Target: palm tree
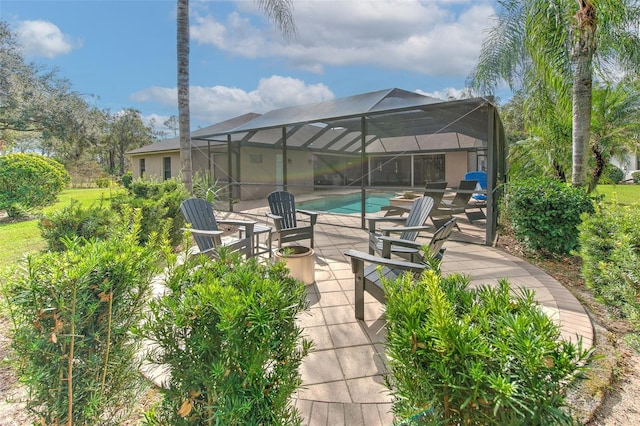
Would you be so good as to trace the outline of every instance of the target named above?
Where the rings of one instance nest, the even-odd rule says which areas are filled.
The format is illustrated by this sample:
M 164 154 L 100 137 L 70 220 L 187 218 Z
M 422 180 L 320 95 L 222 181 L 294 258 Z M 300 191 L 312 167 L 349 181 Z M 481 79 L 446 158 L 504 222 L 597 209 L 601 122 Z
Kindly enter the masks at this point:
M 640 147 L 640 82 L 626 81 L 616 85 L 603 85 L 595 88 L 593 94 L 593 101 L 591 148 L 595 160 L 595 164 L 589 184 L 589 189 L 593 189 L 597 184 L 611 158 L 623 159 L 624 154 L 637 152 Z
M 638 33 L 638 19 L 640 8 L 635 0 L 535 0 L 524 2 L 520 0 L 500 0 L 496 24 L 489 32 L 484 41 L 477 66 L 472 75 L 472 86 L 482 91 L 493 91 L 501 80 L 505 80 L 512 89 L 521 89 L 528 95 L 542 91 L 552 94 L 561 109 L 565 106 L 572 111 L 572 185 L 585 187 L 586 181 L 588 153 L 591 127 L 592 89 L 594 75 L 607 79 L 613 72 L 636 73 L 640 70 L 640 37 Z
M 181 169 L 182 181 L 189 193 L 193 192 L 191 148 L 190 119 L 189 86 L 189 54 L 190 50 L 189 41 L 189 0 L 178 0 L 177 9 L 177 79 L 180 149 Z
M 191 148 L 189 96 L 189 0 L 177 0 L 177 60 L 178 66 L 177 79 L 178 101 L 178 112 L 180 143 L 180 152 L 182 181 L 187 189 L 191 192 L 193 191 L 193 174 L 191 156 Z M 283 34 L 288 38 L 295 36 L 296 30 L 292 13 L 292 0 L 255 0 L 256 4 L 264 11 L 269 19 L 275 23 Z

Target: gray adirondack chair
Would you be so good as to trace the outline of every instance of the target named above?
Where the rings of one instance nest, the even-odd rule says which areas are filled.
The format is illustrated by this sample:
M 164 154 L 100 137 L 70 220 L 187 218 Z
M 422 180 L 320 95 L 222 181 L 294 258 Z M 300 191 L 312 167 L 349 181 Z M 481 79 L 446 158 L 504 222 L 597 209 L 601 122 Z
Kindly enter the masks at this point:
M 400 233 L 399 238 L 402 240 L 415 241 L 420 232 L 432 228 L 425 223 L 434 204 L 432 197 L 420 197 L 415 200 L 407 216 L 399 216 L 367 217 L 369 225 L 369 254 L 382 254 L 383 250 L 383 242 L 382 237 L 390 237 L 391 233 Z M 397 255 L 410 261 L 415 261 L 418 255 L 419 249 L 400 245 L 391 244 L 389 248 L 390 253 Z M 378 222 L 390 222 L 401 223 L 403 226 L 382 227 L 375 229 Z
M 274 222 L 275 227 L 274 238 L 277 239 L 279 248 L 285 243 L 308 239 L 310 240 L 310 247 L 314 248 L 314 227 L 317 221 L 318 213 L 306 210 L 296 209 L 295 202 L 295 195 L 286 191 L 274 191 L 268 195 L 267 199 L 271 211 L 266 213 L 267 217 L 271 218 Z M 297 214 L 305 215 L 309 217 L 309 224 L 302 225 L 298 223 Z
M 364 320 L 364 292 L 366 291 L 382 304 L 386 303 L 386 296 L 384 289 L 383 280 L 394 280 L 407 271 L 413 274 L 417 278 L 423 271 L 429 267 L 424 258 L 423 245 L 417 242 L 390 238 L 383 238 L 383 257 L 373 255 L 354 250 L 344 253 L 351 258 L 352 271 L 354 275 L 355 285 L 355 301 L 354 306 L 356 319 Z M 456 220 L 452 219 L 435 232 L 428 246 L 427 255 L 442 261 L 446 249 L 443 246 L 451 234 Z M 419 262 L 408 262 L 387 258 L 392 244 L 405 244 L 418 250 L 422 255 Z
M 225 219 L 221 220 L 216 220 L 212 205 L 205 200 L 197 198 L 190 198 L 181 203 L 180 209 L 187 223 L 191 225 L 190 231 L 201 253 L 206 254 L 215 258 L 217 250 L 221 247 L 226 247 L 233 251 L 239 251 L 249 258 L 254 255 L 253 245 L 253 236 L 255 221 L 229 220 Z M 221 236 L 225 232 L 220 229 L 219 225 L 230 225 L 239 227 L 242 231 L 243 237 L 223 243 Z

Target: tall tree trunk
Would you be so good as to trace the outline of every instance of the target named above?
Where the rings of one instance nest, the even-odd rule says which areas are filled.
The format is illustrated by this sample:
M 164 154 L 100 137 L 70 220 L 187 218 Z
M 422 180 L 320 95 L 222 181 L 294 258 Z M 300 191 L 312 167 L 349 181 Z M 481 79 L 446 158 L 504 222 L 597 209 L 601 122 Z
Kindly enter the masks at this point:
M 595 44 L 594 35 L 596 27 L 596 20 L 595 9 L 589 0 L 579 0 L 580 8 L 576 14 L 577 26 L 577 32 L 573 55 L 574 73 L 572 106 L 573 110 L 572 128 L 573 142 L 572 147 L 573 158 L 572 185 L 582 187 L 586 186 L 586 180 L 588 164 L 590 139 L 592 97 L 593 57 L 595 53 Z
M 188 191 L 191 193 L 193 189 L 192 178 L 191 142 L 190 127 L 189 84 L 189 0 L 178 0 L 177 5 L 177 79 L 178 101 L 179 130 L 180 138 L 180 153 L 182 181 Z
M 595 167 L 592 174 L 592 178 L 588 186 L 588 192 L 591 192 L 597 185 L 606 167 L 607 162 L 605 158 L 601 149 L 597 145 L 593 145 L 591 149 L 596 163 Z

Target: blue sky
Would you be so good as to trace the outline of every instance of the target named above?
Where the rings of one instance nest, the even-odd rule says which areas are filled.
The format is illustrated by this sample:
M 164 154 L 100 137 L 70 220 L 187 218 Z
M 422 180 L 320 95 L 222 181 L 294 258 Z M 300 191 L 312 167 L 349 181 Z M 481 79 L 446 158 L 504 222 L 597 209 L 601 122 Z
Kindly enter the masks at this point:
M 191 0 L 191 115 L 194 129 L 248 112 L 264 113 L 271 109 L 313 102 L 395 87 L 440 97 L 458 96 L 478 57 L 484 31 L 489 27 L 496 8 L 496 1 L 418 0 L 293 0 L 297 39 L 288 42 L 250 1 L 213 1 Z M 60 76 L 70 80 L 75 91 L 88 95 L 92 105 L 115 112 L 128 107 L 138 108 L 146 119 L 154 118 L 159 123 L 177 113 L 176 86 L 176 0 L 0 0 L 0 19 L 9 23 L 18 34 L 26 59 L 58 70 Z

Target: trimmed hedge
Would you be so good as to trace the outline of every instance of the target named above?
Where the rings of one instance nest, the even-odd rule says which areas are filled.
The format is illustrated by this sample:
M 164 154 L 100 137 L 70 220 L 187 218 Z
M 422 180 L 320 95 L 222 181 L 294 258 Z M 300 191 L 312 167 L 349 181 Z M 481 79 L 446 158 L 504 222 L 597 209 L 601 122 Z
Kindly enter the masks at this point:
M 188 256 L 182 265 L 168 267 L 167 290 L 164 296 L 150 303 L 151 314 L 144 327 L 146 337 L 157 344 L 158 350 L 152 354 L 152 362 L 171 367 L 171 378 L 167 389 L 163 389 L 164 400 L 160 408 L 147 415 L 153 424 L 190 425 L 288 425 L 300 424 L 299 414 L 291 401 L 291 396 L 301 383 L 298 368 L 312 343 L 302 337 L 302 331 L 296 324 L 295 317 L 308 307 L 304 285 L 290 276 L 283 263 L 259 263 L 256 258 L 242 260 L 238 254 L 220 250 L 218 260 L 214 261 L 205 255 Z
M 52 204 L 56 201 L 59 194 L 70 181 L 70 177 L 62 164 L 50 158 L 36 154 L 15 153 L 0 156 L 0 210 L 15 211 L 25 210 L 42 207 Z

